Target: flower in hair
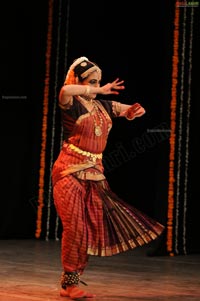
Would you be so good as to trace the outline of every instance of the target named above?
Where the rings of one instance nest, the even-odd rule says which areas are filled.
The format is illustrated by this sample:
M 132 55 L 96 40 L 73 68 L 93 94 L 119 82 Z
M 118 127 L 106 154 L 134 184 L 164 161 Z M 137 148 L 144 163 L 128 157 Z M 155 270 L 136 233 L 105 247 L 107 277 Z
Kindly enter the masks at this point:
M 80 63 L 85 61 L 89 61 L 87 57 L 83 56 L 81 57 L 80 57 L 74 60 L 74 61 L 69 68 L 65 79 L 65 83 L 69 81 L 69 78 L 72 78 L 72 73 L 75 67 L 80 64 Z

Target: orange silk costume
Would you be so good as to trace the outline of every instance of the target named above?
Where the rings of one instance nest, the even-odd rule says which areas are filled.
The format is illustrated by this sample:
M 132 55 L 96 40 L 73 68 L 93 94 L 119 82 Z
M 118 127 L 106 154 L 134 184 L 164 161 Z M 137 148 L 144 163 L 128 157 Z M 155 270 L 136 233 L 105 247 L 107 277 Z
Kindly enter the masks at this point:
M 61 108 L 63 126 L 64 140 L 62 148 L 58 157 L 54 164 L 52 171 L 53 195 L 55 206 L 62 223 L 63 230 L 62 235 L 62 239 L 61 254 L 64 271 L 69 272 L 77 271 L 82 274 L 88 262 L 89 255 L 105 256 L 109 256 L 133 249 L 138 246 L 148 243 L 159 236 L 165 227 L 161 224 L 122 200 L 112 191 L 104 175 L 104 168 L 102 162 L 102 154 L 105 149 L 109 132 L 112 126 L 112 119 L 119 116 L 118 108 L 119 104 L 118 102 L 103 100 L 93 100 L 95 105 L 92 111 L 88 111 L 78 97 L 73 97 L 73 102 Z

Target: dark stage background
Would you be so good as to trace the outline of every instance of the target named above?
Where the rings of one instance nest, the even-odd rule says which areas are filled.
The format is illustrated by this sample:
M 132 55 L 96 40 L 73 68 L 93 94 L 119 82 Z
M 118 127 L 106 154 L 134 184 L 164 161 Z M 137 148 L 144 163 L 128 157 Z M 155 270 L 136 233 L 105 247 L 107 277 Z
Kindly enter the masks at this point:
M 62 27 L 59 59 L 61 63 L 57 90 L 62 86 L 65 73 L 73 60 L 80 56 L 86 56 L 97 63 L 103 70 L 102 84 L 113 80 L 117 77 L 125 80 L 126 89 L 118 96 L 110 96 L 109 99 L 115 99 L 128 104 L 139 102 L 146 108 L 146 115 L 131 122 L 124 119 L 115 119 L 104 156 L 105 172 L 112 189 L 125 200 L 166 225 L 168 192 L 171 81 L 172 65 L 174 2 L 161 1 L 125 1 L 121 2 L 111 1 L 62 1 Z M 31 2 L 9 1 L 5 2 L 2 44 L 2 74 L 1 127 L 2 147 L 1 162 L 2 170 L 0 239 L 26 239 L 35 237 L 40 159 L 43 94 L 45 74 L 45 53 L 47 45 L 48 0 Z M 188 253 L 200 252 L 198 213 L 199 194 L 198 189 L 198 176 L 194 173 L 199 171 L 199 136 L 198 132 L 199 106 L 199 69 L 198 56 L 199 14 L 195 13 L 193 57 L 193 74 L 190 147 L 188 206 Z M 52 49 L 51 69 L 52 79 L 55 71 L 55 44 Z M 55 21 L 59 16 L 59 1 L 54 1 Z M 54 43 L 58 32 L 54 26 Z M 66 25 L 68 29 L 67 42 L 65 38 Z M 51 80 L 52 92 L 55 83 Z M 63 53 L 67 54 L 65 62 Z M 56 127 L 60 126 L 58 120 Z

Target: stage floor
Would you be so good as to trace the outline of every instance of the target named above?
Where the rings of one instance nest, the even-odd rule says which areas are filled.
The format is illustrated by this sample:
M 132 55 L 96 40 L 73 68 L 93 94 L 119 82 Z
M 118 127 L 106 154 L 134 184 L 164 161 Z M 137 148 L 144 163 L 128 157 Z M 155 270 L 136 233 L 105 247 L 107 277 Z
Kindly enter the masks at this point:
M 78 300 L 105 301 L 200 301 L 200 254 L 190 255 L 182 255 L 173 257 L 165 256 L 147 256 L 147 246 L 110 257 L 90 257 L 89 264 L 81 279 L 89 285 L 87 286 L 80 285 L 83 288 L 97 295 L 95 298 L 89 299 L 84 298 Z M 72 300 L 68 297 L 59 297 L 61 268 L 60 259 L 60 241 L 51 240 L 47 241 L 36 240 L 0 240 L 0 301 L 23 301 Z

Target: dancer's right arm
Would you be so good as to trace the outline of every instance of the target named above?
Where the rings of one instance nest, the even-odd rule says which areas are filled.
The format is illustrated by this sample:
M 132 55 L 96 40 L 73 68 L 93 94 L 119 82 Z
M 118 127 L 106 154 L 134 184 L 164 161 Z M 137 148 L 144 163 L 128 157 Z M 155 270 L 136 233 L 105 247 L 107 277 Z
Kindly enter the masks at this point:
M 119 81 L 118 77 L 117 79 L 112 82 L 113 83 L 108 83 L 103 86 L 97 85 L 91 85 L 93 84 L 88 85 L 73 84 L 65 85 L 61 88 L 59 96 L 59 103 L 63 105 L 65 105 L 71 102 L 73 96 L 77 95 L 82 96 L 86 96 L 84 97 L 90 98 L 90 94 L 94 100 L 96 94 L 108 95 L 109 94 L 119 94 L 118 90 L 123 90 L 126 88 L 122 85 L 124 82 L 123 80 Z

